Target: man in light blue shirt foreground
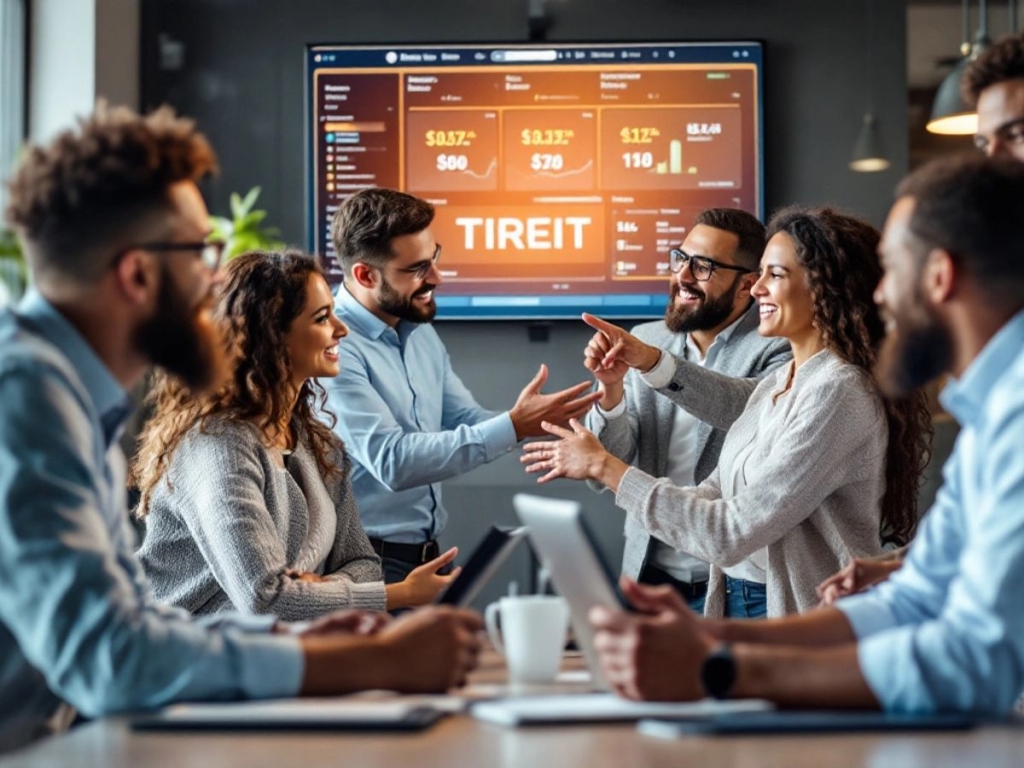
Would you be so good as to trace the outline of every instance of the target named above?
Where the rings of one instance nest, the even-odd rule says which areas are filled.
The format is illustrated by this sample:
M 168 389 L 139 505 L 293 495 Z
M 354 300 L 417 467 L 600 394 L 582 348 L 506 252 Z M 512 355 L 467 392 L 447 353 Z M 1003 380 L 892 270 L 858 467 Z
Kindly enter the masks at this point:
M 352 484 L 364 526 L 382 562 L 386 582 L 402 581 L 412 569 L 440 555 L 436 541 L 447 521 L 439 484 L 511 452 L 522 439 L 544 434 L 540 422 L 566 423 L 570 418 L 581 417 L 601 395 L 589 392 L 589 381 L 556 393 L 540 393 L 548 373 L 543 365 L 508 412 L 494 412 L 481 407 L 453 370 L 447 350 L 431 324 L 437 310 L 433 292 L 443 281 L 438 267 L 441 251 L 430 230 L 435 208 L 425 201 L 394 190 L 371 188 L 351 196 L 339 208 L 332 222 L 332 241 L 346 277 L 336 294 L 336 314 L 349 326 L 349 335 L 339 346 L 341 373 L 332 380 L 324 380 L 332 425 L 353 461 Z
M 765 698 L 790 707 L 877 708 L 900 712 L 961 711 L 989 715 L 1007 714 L 1024 688 L 1024 617 L 1019 597 L 1024 575 L 1024 252 L 1024 164 L 968 156 L 937 161 L 918 170 L 899 186 L 880 249 L 886 273 L 875 295 L 887 318 L 887 333 L 875 372 L 888 394 L 903 394 L 946 372 L 953 377 L 941 400 L 963 427 L 944 471 L 944 484 L 909 551 L 903 568 L 874 590 L 840 600 L 836 606 L 767 622 L 703 621 L 689 612 L 672 592 L 624 583 L 626 594 L 645 616 L 594 609 L 592 615 L 605 674 L 618 692 L 631 698 L 688 699 L 706 695 Z
M 209 308 L 222 248 L 207 244 L 208 214 L 195 182 L 216 166 L 212 150 L 193 125 L 165 108 L 142 119 L 128 110 L 103 108 L 46 147 L 32 148 L 11 181 L 7 220 L 19 231 L 36 287 L 14 311 L 0 312 L 0 753 L 51 731 L 70 705 L 90 717 L 118 711 L 155 707 L 181 700 L 221 700 L 340 693 L 371 687 L 439 691 L 461 681 L 476 661 L 478 618 L 472 613 L 439 609 L 420 611 L 390 624 L 358 611 L 330 616 L 302 632 L 267 617 L 224 616 L 201 622 L 184 612 L 155 604 L 134 551 L 134 536 L 127 517 L 125 459 L 116 442 L 130 409 L 126 392 L 154 363 L 177 375 L 196 392 L 217 385 L 225 356 Z

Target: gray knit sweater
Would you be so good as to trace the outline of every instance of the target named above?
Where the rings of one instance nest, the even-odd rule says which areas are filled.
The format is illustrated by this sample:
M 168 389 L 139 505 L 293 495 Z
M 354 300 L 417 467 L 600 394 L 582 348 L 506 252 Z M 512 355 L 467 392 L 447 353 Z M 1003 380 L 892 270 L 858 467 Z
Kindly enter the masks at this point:
M 344 472 L 326 482 L 304 435 L 283 469 L 259 439 L 254 425 L 219 418 L 207 426 L 205 433 L 194 427 L 175 450 L 167 473 L 152 493 L 146 536 L 138 553 L 157 598 L 200 615 L 235 610 L 251 614 L 275 614 L 285 620 L 308 620 L 340 608 L 385 609 L 386 599 L 380 564 L 362 527 L 350 486 L 348 460 L 339 448 L 336 459 Z M 299 581 L 285 575 L 286 568 L 328 575 L 329 581 L 317 583 Z
M 622 478 L 615 500 L 633 522 L 673 547 L 709 561 L 712 567 L 705 613 L 709 616 L 724 615 L 724 567 L 732 566 L 767 547 L 767 607 L 769 617 L 805 610 L 817 604 L 816 585 L 843 566 L 850 556 L 861 557 L 880 553 L 880 502 L 885 489 L 885 464 L 888 430 L 881 400 L 868 374 L 825 350 L 806 361 L 795 374 L 791 389 L 773 402 L 773 394 L 783 390 L 793 363 L 780 367 L 757 386 L 741 416 L 734 422 L 723 444 L 718 467 L 699 487 L 681 488 L 631 467 Z

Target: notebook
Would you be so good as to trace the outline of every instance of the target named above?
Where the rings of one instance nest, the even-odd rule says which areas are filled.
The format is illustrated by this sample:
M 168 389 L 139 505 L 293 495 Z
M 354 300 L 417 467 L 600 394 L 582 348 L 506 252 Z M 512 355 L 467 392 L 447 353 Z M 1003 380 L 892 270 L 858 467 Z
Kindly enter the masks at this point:
M 143 730 L 355 730 L 419 730 L 430 726 L 446 713 L 439 709 L 414 702 L 371 701 L 353 701 L 329 699 L 307 699 L 185 704 L 174 705 L 154 713 L 133 718 L 132 728 Z

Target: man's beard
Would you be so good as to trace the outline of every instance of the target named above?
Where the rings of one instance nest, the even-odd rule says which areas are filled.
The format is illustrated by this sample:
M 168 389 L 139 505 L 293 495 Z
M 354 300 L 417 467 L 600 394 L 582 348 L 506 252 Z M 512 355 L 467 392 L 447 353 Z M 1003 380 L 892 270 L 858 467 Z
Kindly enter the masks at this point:
M 192 306 L 182 294 L 168 271 L 164 269 L 161 278 L 155 314 L 139 326 L 135 333 L 135 344 L 137 351 L 151 362 L 179 379 L 193 393 L 200 394 L 220 385 L 226 373 L 227 359 L 222 331 L 213 320 L 210 309 L 214 300 L 212 292 Z
M 682 307 L 675 305 L 680 289 L 678 281 L 672 280 L 669 301 L 665 316 L 665 322 L 670 331 L 677 333 L 689 333 L 695 331 L 711 330 L 721 325 L 731 314 L 734 308 L 734 302 L 742 275 L 737 275 L 731 287 L 716 299 L 709 300 L 704 292 L 695 285 L 686 285 L 689 291 L 701 297 L 699 303 L 692 307 Z
M 874 369 L 875 377 L 884 394 L 892 398 L 905 397 L 950 369 L 953 355 L 952 339 L 950 333 L 926 307 L 919 307 L 910 318 L 910 313 L 899 314 L 893 313 L 895 324 L 883 340 Z
M 437 309 L 436 302 L 433 298 L 425 307 L 418 306 L 412 302 L 417 297 L 434 290 L 436 286 L 428 283 L 406 298 L 400 295 L 382 275 L 382 282 L 377 302 L 380 310 L 394 317 L 414 323 L 429 323 L 434 319 Z

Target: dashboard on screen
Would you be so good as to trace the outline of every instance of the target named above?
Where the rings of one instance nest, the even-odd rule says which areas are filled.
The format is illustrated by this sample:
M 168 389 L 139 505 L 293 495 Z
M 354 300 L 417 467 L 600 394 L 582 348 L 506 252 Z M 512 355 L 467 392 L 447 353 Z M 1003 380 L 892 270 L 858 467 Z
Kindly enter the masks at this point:
M 331 216 L 346 197 L 365 187 L 391 187 L 428 200 L 437 208 L 431 231 L 443 250 L 438 266 L 444 281 L 435 294 L 440 318 L 559 318 L 590 311 L 612 318 L 662 316 L 667 302 L 668 250 L 682 242 L 698 211 L 708 207 L 734 207 L 762 215 L 761 44 L 751 42 L 717 43 L 400 46 L 308 46 L 309 248 L 324 256 L 333 282 L 342 280 L 329 237 Z

